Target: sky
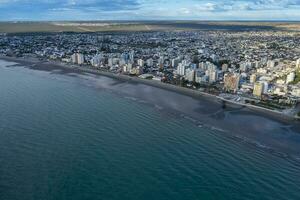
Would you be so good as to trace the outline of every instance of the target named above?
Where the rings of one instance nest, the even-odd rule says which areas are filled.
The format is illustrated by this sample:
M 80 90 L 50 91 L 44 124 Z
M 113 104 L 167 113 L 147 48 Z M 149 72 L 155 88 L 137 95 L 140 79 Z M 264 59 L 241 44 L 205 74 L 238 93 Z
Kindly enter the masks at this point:
M 69 20 L 287 20 L 300 21 L 300 0 L 0 0 L 0 21 L 46 21 Z

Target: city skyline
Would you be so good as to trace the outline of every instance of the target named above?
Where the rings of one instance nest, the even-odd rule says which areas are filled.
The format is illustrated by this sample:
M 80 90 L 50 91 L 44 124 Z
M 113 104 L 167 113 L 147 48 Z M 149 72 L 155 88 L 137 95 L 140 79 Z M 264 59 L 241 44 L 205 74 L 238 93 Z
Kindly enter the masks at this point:
M 300 19 L 300 13 L 298 12 L 300 8 L 300 0 L 265 0 L 267 1 L 257 0 L 253 1 L 247 0 L 231 1 L 233 0 L 223 0 L 219 1 L 213 0 L 209 1 L 205 0 L 188 0 L 183 2 L 175 0 L 156 0 L 152 1 L 138 0 L 87 0 L 83 2 L 76 0 L 52 0 L 54 1 L 43 0 L 39 1 L 35 0 L 31 1 L 27 0 L 23 1 L 19 0 L 0 0 L 0 15 L 1 21 L 39 21 L 72 20 L 181 20 L 262 20 L 275 20 L 296 21 Z

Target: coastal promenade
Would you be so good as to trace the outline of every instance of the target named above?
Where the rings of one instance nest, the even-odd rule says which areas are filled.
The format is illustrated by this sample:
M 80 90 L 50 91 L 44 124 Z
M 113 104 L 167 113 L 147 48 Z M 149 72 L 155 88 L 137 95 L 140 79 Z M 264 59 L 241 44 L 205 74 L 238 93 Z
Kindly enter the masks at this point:
M 0 56 L 0 59 L 8 61 L 22 64 L 33 69 L 50 71 L 54 69 L 59 69 L 66 70 L 70 72 L 79 73 L 89 73 L 97 75 L 104 76 L 122 81 L 134 83 L 138 83 L 143 84 L 178 93 L 192 97 L 197 99 L 206 98 L 211 101 L 218 102 L 222 103 L 224 106 L 233 107 L 237 107 L 247 108 L 252 111 L 262 113 L 275 118 L 282 120 L 298 120 L 300 119 L 294 116 L 288 115 L 280 111 L 268 109 L 263 107 L 243 103 L 234 101 L 218 96 L 204 92 L 194 89 L 182 87 L 154 80 L 144 79 L 138 77 L 130 76 L 118 73 L 114 73 L 107 71 L 102 70 L 94 69 L 88 66 L 81 66 L 54 61 L 42 61 L 38 59 L 34 58 L 19 58 L 3 56 Z

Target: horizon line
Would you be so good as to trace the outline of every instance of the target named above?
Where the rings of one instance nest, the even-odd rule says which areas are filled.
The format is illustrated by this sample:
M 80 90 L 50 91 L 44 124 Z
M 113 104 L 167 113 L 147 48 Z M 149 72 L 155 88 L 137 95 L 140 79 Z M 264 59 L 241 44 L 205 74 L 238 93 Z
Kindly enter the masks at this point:
M 62 20 L 64 19 L 58 20 L 25 20 L 19 19 L 21 20 L 0 20 L 0 23 L 7 22 L 178 22 L 176 21 L 181 22 L 299 22 L 300 24 L 300 20 L 292 20 L 284 19 L 280 20 L 276 19 L 272 20 L 259 19 L 251 20 L 253 19 L 231 20 L 222 20 L 214 19 L 216 20 L 190 19 L 157 19 L 137 20 L 122 20 L 124 19 L 113 20 L 99 19 L 89 20 L 83 19 L 85 20 Z

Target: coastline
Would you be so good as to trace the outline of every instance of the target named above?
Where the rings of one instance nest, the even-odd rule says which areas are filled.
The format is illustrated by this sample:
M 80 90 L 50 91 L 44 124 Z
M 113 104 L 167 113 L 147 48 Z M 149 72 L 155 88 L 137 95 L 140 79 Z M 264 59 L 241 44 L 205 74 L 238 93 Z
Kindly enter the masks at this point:
M 223 98 L 215 95 L 191 89 L 178 86 L 157 81 L 153 80 L 144 79 L 121 74 L 116 74 L 111 72 L 98 70 L 88 67 L 82 67 L 75 65 L 71 65 L 65 64 L 61 62 L 51 61 L 46 61 L 40 60 L 36 58 L 23 58 L 9 57 L 0 55 L 0 59 L 6 61 L 15 62 L 19 64 L 23 64 L 26 66 L 36 70 L 52 71 L 56 69 L 58 70 L 63 69 L 65 73 L 88 73 L 107 77 L 123 81 L 140 84 L 143 84 L 173 92 L 178 93 L 198 99 L 205 98 L 211 101 L 222 103 L 224 106 L 233 107 L 242 107 L 246 108 L 255 113 L 267 115 L 269 117 L 274 118 L 281 121 L 295 121 L 299 119 L 294 116 L 287 115 L 282 112 L 248 104 L 245 104 L 229 100 Z

